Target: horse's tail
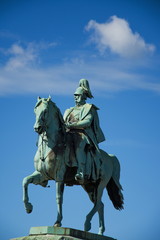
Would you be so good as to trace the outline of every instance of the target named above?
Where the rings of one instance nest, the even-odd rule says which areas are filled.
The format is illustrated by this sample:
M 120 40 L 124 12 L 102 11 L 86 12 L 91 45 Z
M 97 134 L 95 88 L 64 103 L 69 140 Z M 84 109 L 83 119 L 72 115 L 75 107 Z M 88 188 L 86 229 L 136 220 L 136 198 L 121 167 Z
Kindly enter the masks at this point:
M 120 165 L 118 160 L 115 156 L 111 155 L 110 155 L 112 159 L 113 163 L 113 173 L 111 178 L 106 187 L 109 197 L 112 202 L 114 206 L 117 210 L 122 210 L 123 208 L 124 200 L 123 196 L 122 191 L 123 190 L 121 185 L 119 181 L 120 177 Z

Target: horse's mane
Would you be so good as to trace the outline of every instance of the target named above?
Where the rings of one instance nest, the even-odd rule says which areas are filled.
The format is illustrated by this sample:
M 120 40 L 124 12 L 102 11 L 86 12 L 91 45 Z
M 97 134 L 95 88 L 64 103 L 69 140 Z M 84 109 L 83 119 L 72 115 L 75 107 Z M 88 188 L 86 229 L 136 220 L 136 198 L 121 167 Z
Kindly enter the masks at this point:
M 38 98 L 38 100 L 35 106 L 35 110 L 42 102 L 45 103 L 46 102 L 47 104 L 47 102 L 52 105 L 53 108 L 57 111 L 59 115 L 63 118 L 59 108 L 57 107 L 56 103 L 55 103 L 50 99 L 52 98 Z
M 61 123 L 64 124 L 63 116 L 62 115 L 60 110 L 57 106 L 56 103 L 55 103 L 51 100 L 49 101 L 50 103 L 53 107 L 54 108 L 55 108 L 57 115 Z
M 63 117 L 60 110 L 57 106 L 56 103 L 55 103 L 50 99 L 49 98 L 48 102 L 52 107 L 54 109 L 55 113 L 56 114 L 59 121 L 60 127 L 61 125 L 62 134 L 65 134 L 65 125 Z M 48 99 L 43 100 L 45 101 Z
M 63 117 L 60 110 L 57 106 L 56 103 L 53 102 L 50 97 L 48 98 L 41 98 L 39 97 L 34 109 L 35 111 L 37 107 L 40 106 L 41 103 L 46 103 L 47 105 L 47 102 L 50 107 L 51 105 L 51 109 L 52 107 L 54 111 L 57 116 L 58 119 L 61 126 L 61 128 L 64 134 L 65 130 L 65 126 L 64 122 Z

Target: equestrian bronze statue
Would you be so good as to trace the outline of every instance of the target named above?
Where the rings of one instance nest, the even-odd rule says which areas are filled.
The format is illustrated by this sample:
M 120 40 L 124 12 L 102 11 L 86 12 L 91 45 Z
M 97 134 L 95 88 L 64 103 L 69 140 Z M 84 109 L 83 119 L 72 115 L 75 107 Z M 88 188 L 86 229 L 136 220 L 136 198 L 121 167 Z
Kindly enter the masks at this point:
M 38 98 L 34 110 L 36 117 L 34 128 L 39 136 L 37 151 L 34 158 L 35 171 L 30 175 L 24 178 L 23 183 L 23 199 L 25 207 L 27 213 L 31 213 L 33 209 L 33 205 L 29 202 L 28 191 L 28 185 L 31 183 L 45 187 L 47 186 L 49 180 L 54 180 L 56 183 L 57 217 L 54 226 L 60 227 L 62 224 L 62 210 L 64 186 L 81 185 L 86 192 L 93 203 L 93 207 L 86 217 L 84 225 L 84 230 L 88 232 L 91 228 L 91 221 L 95 213 L 98 212 L 99 218 L 99 234 L 103 235 L 105 230 L 104 215 L 104 205 L 102 202 L 102 198 L 103 190 L 106 189 L 114 207 L 119 210 L 123 209 L 123 201 L 122 188 L 119 181 L 120 179 L 120 164 L 116 156 L 107 153 L 99 148 L 98 144 L 106 139 L 100 127 L 98 113 L 97 114 L 98 109 L 95 105 L 86 103 L 86 99 L 93 97 L 90 89 L 89 82 L 85 79 L 81 79 L 79 85 L 74 94 L 75 102 L 75 106 L 66 110 L 63 118 L 59 109 L 50 97 L 46 98 Z

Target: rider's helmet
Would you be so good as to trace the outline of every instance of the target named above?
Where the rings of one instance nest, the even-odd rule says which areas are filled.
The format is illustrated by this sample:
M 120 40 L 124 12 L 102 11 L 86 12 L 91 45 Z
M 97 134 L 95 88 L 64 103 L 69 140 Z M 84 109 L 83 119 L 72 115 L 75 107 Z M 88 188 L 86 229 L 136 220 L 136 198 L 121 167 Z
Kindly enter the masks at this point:
M 74 95 L 78 94 L 79 95 L 83 95 L 87 98 L 93 98 L 93 96 L 91 92 L 88 80 L 84 79 L 81 79 L 79 82 L 79 86 L 76 90 L 74 94 Z

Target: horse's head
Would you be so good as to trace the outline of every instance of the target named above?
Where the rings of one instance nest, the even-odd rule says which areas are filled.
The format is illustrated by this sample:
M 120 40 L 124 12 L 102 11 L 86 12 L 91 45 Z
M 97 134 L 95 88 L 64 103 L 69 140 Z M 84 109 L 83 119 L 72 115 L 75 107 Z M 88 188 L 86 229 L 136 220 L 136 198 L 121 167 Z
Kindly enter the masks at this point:
M 49 103 L 51 100 L 51 98 L 50 97 L 46 98 L 42 98 L 38 97 L 38 100 L 35 106 L 34 110 L 36 117 L 36 121 L 34 125 L 34 130 L 39 134 L 40 134 L 45 131 L 46 131 L 47 124 L 48 118 Z
M 34 130 L 39 134 L 41 134 L 46 131 L 47 131 L 49 135 L 50 131 L 52 135 L 57 131 L 62 131 L 64 134 L 65 130 L 65 127 L 63 118 L 61 113 L 59 109 L 53 101 L 52 103 L 51 97 L 45 98 L 41 98 L 39 96 L 36 104 L 34 110 L 36 116 L 36 120 L 34 126 Z

